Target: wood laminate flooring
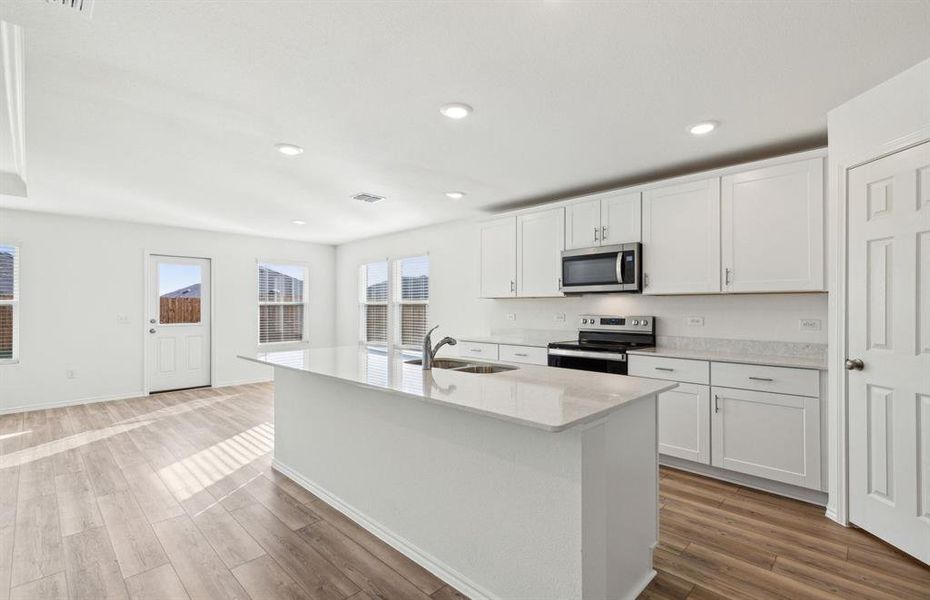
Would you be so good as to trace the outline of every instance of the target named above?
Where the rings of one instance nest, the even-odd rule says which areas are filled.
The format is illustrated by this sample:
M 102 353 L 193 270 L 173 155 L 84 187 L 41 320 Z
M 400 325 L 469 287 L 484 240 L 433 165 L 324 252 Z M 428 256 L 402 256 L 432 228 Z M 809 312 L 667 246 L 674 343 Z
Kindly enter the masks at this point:
M 272 384 L 180 391 L 140 398 L 0 416 L 0 600 L 89 599 L 175 600 L 376 599 L 462 600 L 462 595 L 272 468 L 273 428 Z M 661 473 L 661 542 L 655 553 L 656 578 L 641 598 L 930 598 L 930 570 L 860 531 L 839 527 L 825 518 L 819 508 L 665 468 Z

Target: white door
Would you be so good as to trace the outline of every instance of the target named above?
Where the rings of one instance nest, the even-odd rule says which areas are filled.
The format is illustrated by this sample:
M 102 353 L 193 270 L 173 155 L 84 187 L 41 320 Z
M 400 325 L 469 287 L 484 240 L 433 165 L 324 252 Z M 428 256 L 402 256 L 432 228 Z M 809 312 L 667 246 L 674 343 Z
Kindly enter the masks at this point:
M 715 466 L 812 489 L 820 489 L 821 480 L 820 437 L 820 398 L 726 388 L 712 387 L 711 392 L 712 424 L 711 428 L 712 450 L 712 464 Z
M 720 292 L 720 178 L 708 179 L 649 190 L 643 194 L 642 207 L 643 276 L 644 294 L 676 294 Z
M 210 259 L 152 255 L 149 260 L 148 339 L 148 379 L 150 392 L 205 386 L 211 385 L 210 265 Z
M 680 383 L 676 389 L 658 394 L 658 422 L 659 452 L 664 454 L 710 465 L 710 390 L 708 386 L 684 383 Z
M 565 243 L 567 249 L 579 249 L 592 247 L 600 245 L 601 225 L 601 204 L 599 199 L 594 199 L 567 205 L 566 210 L 566 238 Z
M 849 363 L 848 385 L 850 521 L 923 561 L 930 564 L 930 143 L 925 143 L 850 170 L 848 177 L 848 359 L 863 363 Z
M 564 248 L 564 209 L 560 207 L 553 209 L 521 215 L 517 218 L 517 286 L 518 296 L 533 297 L 560 296 L 561 254 Z
M 511 297 L 516 295 L 516 217 L 505 217 L 485 222 L 480 225 L 480 255 L 481 297 L 490 298 Z
M 729 292 L 819 291 L 824 289 L 824 191 L 823 182 L 824 160 L 820 157 L 802 161 L 766 167 L 723 177 L 721 185 L 722 213 L 723 290 Z
M 614 195 L 601 199 L 601 243 L 605 245 L 616 244 L 621 244 L 641 241 L 641 196 L 639 192 Z

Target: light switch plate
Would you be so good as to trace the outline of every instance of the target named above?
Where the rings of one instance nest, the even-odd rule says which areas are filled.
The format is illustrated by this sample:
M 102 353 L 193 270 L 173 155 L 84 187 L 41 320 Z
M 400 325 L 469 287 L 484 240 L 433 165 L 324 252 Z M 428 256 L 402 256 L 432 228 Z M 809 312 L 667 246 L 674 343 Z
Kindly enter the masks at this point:
M 803 331 L 817 331 L 821 330 L 822 326 L 822 321 L 819 319 L 800 319 L 799 324 L 799 329 Z
M 565 313 L 564 313 L 558 312 L 560 313 L 555 313 L 554 317 L 554 321 L 557 322 L 565 322 L 566 318 L 566 317 Z
M 511 321 L 515 321 L 516 319 L 516 314 L 514 313 L 507 313 L 506 318 L 507 316 L 507 320 Z
M 693 327 L 704 327 L 704 317 L 700 316 L 688 316 L 687 319 L 687 325 Z
M 118 314 L 117 317 L 117 323 L 121 325 L 125 325 L 129 323 L 129 319 L 127 315 L 123 314 Z

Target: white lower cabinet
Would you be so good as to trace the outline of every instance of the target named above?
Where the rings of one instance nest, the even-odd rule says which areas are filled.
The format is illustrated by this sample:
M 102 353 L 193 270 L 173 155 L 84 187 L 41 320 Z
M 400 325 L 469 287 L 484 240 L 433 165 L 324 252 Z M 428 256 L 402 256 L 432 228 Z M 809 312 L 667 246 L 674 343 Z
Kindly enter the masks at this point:
M 820 398 L 727 388 L 713 387 L 711 391 L 713 416 L 711 420 L 712 464 L 718 467 L 808 488 L 819 489 L 821 485 L 820 428 Z
M 676 388 L 660 394 L 658 398 L 658 427 L 659 453 L 706 464 L 710 464 L 711 451 L 710 430 L 710 387 L 703 385 L 683 383 Z

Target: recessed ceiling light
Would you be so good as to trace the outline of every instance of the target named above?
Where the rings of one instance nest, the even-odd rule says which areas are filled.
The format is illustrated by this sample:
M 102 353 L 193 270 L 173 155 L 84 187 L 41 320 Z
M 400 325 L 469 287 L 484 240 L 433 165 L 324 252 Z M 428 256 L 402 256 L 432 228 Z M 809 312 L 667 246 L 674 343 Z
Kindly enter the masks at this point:
M 446 196 L 451 199 L 459 199 L 463 198 L 466 194 L 464 192 L 456 191 L 452 191 L 444 193 Z
M 282 154 L 288 156 L 297 156 L 303 152 L 303 148 L 299 146 L 293 144 L 285 143 L 279 143 L 274 146 L 277 151 Z
M 458 120 L 467 117 L 473 110 L 472 106 L 462 103 L 450 103 L 443 105 L 440 109 L 440 113 L 449 118 Z
M 689 128 L 689 132 L 693 135 L 699 136 L 707 134 L 715 130 L 718 125 L 717 121 L 704 121 L 706 122 L 701 122 L 694 125 Z
M 302 220 L 293 220 L 292 223 L 299 226 L 302 226 L 307 224 L 307 222 Z

